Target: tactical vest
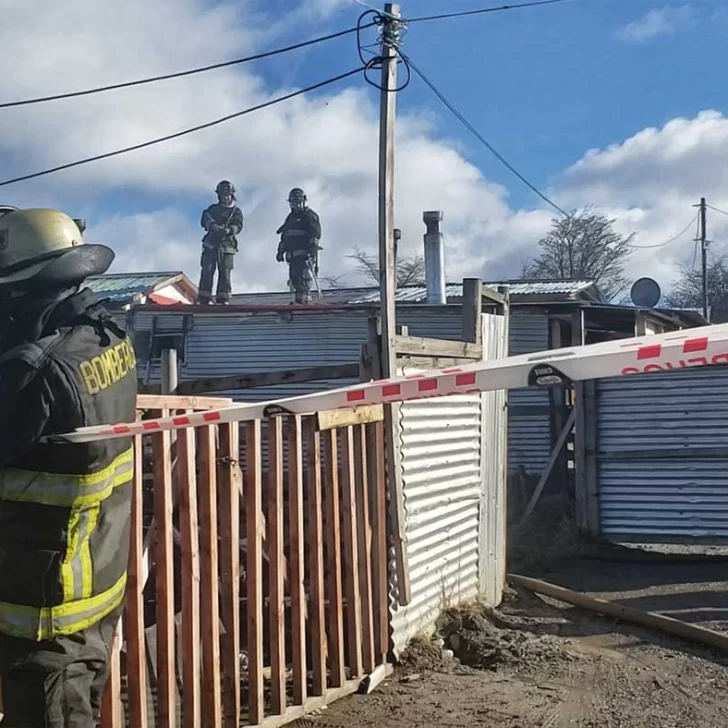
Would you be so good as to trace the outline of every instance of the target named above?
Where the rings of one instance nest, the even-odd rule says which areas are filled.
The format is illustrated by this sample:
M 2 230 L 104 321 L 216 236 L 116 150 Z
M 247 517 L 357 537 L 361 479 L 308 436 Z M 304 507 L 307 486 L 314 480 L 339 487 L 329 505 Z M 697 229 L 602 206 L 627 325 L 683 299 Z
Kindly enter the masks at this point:
M 0 469 L 0 632 L 37 641 L 78 632 L 92 625 L 121 605 L 125 596 L 134 465 L 132 438 L 124 438 L 78 444 L 53 441 L 39 442 L 8 468 Z M 99 325 L 79 325 L 8 352 L 4 358 L 20 358 L 50 379 L 48 408 L 51 416 L 44 436 L 61 433 L 81 426 L 134 421 L 137 387 L 135 355 L 130 340 L 105 326 L 100 338 Z

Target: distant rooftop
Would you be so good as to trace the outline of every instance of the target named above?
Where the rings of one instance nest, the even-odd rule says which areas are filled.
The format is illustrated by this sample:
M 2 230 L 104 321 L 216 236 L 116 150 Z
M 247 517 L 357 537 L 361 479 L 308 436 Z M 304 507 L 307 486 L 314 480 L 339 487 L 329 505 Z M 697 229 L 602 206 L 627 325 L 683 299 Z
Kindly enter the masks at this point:
M 107 300 L 119 305 L 144 301 L 159 292 L 170 287 L 177 287 L 187 296 L 194 298 L 196 291 L 194 286 L 181 271 L 162 272 L 116 273 L 90 277 L 86 281 L 86 285 L 96 293 L 99 299 Z
M 485 282 L 485 286 L 496 290 L 498 286 L 506 286 L 512 298 L 554 300 L 588 300 L 601 301 L 601 296 L 593 281 L 538 281 L 516 280 L 517 281 Z M 329 289 L 323 290 L 321 303 L 332 305 L 379 303 L 379 290 L 376 286 L 353 288 Z M 258 292 L 233 295 L 232 303 L 236 305 L 254 305 L 269 306 L 286 305 L 291 302 L 292 293 L 287 292 Z M 399 303 L 426 303 L 426 286 L 406 286 L 397 290 L 396 299 Z M 446 296 L 448 303 L 459 303 L 463 298 L 463 284 L 446 284 Z M 314 293 L 312 297 L 313 302 L 318 302 Z

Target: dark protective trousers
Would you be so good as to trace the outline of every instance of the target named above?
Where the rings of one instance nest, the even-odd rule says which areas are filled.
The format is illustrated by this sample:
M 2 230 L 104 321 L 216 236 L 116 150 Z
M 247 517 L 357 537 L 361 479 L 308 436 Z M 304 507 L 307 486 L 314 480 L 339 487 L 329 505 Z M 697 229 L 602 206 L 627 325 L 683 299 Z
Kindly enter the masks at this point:
M 91 627 L 74 635 L 43 642 L 35 642 L 0 634 L 0 676 L 4 717 L 0 723 L 1 728 L 95 728 L 99 716 L 101 699 L 108 675 L 108 664 L 121 608 Z
M 289 275 L 290 281 L 295 293 L 295 302 L 306 304 L 310 302 L 310 294 L 312 281 L 309 266 L 309 259 L 305 254 L 291 257 L 289 265 Z
M 218 276 L 216 298 L 217 303 L 226 303 L 230 300 L 232 288 L 231 275 L 234 265 L 234 253 L 224 253 L 217 247 L 213 248 L 203 247 L 201 258 L 201 274 L 199 288 L 198 303 L 205 304 L 211 302 L 214 277 L 217 270 Z

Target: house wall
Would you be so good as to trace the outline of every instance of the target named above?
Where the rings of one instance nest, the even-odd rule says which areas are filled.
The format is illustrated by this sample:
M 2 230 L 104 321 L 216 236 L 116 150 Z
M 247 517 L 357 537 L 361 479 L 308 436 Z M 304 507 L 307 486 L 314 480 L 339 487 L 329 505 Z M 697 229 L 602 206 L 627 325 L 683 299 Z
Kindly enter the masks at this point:
M 585 413 L 585 429 L 593 428 L 593 447 L 586 447 L 584 476 L 577 480 L 581 487 L 582 522 L 591 526 L 592 533 L 613 541 L 664 542 L 722 541 L 728 538 L 728 366 L 712 366 L 673 372 L 598 380 L 591 385 L 592 394 L 580 403 Z

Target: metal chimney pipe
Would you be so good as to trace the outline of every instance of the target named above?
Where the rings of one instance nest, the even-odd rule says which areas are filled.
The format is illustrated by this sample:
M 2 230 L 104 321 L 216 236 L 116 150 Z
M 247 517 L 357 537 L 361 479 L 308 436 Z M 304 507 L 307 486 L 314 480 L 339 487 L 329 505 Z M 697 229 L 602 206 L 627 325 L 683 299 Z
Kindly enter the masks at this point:
M 444 238 L 438 227 L 444 216 L 442 211 L 425 211 L 422 216 L 427 229 L 424 240 L 427 298 L 427 304 L 442 305 L 446 304 L 445 256 L 444 255 Z

